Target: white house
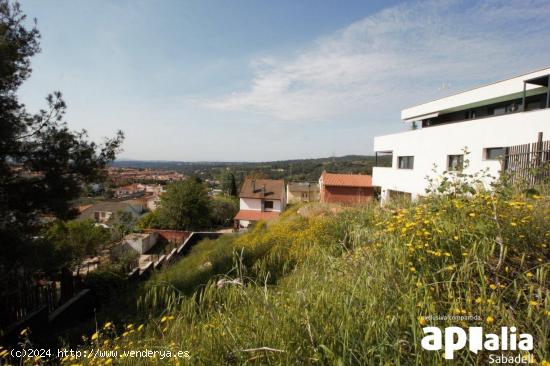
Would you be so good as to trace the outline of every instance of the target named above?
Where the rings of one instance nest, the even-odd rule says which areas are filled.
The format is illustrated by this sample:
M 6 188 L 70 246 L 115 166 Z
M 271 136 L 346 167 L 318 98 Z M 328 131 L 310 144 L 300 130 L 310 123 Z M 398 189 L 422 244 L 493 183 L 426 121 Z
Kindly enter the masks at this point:
M 285 184 L 283 180 L 255 179 L 247 178 L 243 184 L 240 193 L 240 210 L 234 218 L 236 229 L 247 228 L 250 224 L 260 220 L 270 220 L 276 218 L 285 208 L 287 203 L 286 198 Z
M 395 195 L 403 195 L 414 198 L 425 193 L 428 183 L 425 176 L 435 176 L 446 170 L 455 170 L 463 164 L 465 146 L 470 153 L 467 157 L 470 163 L 466 172 L 476 172 L 488 168 L 491 175 L 496 176 L 500 173 L 502 156 L 506 153 L 508 147 L 537 142 L 541 132 L 547 140 L 550 136 L 550 95 L 548 88 L 550 77 L 550 68 L 546 68 L 408 108 L 401 112 L 402 119 L 407 123 L 416 123 L 419 128 L 405 132 L 375 137 L 374 142 L 374 149 L 377 155 L 386 154 L 391 155 L 392 167 L 373 167 L 373 185 L 381 187 L 381 196 L 382 202 Z M 437 173 L 432 172 L 435 164 Z

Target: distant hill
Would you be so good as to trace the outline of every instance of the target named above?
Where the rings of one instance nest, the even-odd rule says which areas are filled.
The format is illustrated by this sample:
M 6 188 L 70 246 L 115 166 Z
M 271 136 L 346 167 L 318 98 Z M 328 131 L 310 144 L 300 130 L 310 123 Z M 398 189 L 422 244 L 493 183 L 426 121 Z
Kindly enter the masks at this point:
M 348 156 L 307 159 L 300 159 L 265 162 L 192 162 L 170 161 L 149 161 L 127 160 L 114 161 L 111 165 L 115 167 L 126 167 L 146 169 L 154 169 L 178 171 L 190 176 L 195 175 L 205 179 L 217 179 L 223 172 L 230 171 L 240 180 L 247 175 L 253 175 L 262 176 L 273 179 L 285 179 L 295 181 L 317 181 L 323 170 L 335 173 L 346 173 L 371 174 L 375 161 L 375 156 L 357 155 L 346 155 Z M 379 158 L 379 165 L 389 165 L 389 158 Z

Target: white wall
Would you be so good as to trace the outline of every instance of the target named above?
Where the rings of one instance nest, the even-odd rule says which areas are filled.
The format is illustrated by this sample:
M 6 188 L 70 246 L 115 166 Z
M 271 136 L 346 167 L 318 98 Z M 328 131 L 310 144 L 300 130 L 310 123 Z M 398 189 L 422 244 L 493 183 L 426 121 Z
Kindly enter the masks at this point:
M 261 211 L 261 200 L 259 199 L 245 198 L 240 198 L 240 209 L 243 210 L 254 210 Z
M 501 164 L 497 161 L 488 161 L 483 159 L 483 152 L 485 148 L 494 147 L 503 147 L 536 142 L 538 132 L 543 132 L 543 140 L 550 140 L 550 109 L 537 110 L 431 127 L 395 134 L 376 137 L 374 141 L 374 151 L 393 151 L 393 157 L 392 168 L 374 167 L 373 172 L 373 185 L 382 187 L 382 200 L 389 189 L 412 193 L 413 197 L 419 194 L 424 194 L 427 185 L 426 176 L 437 176 L 432 171 L 433 165 L 437 163 L 439 175 L 447 166 L 447 156 L 461 154 L 466 145 L 471 153 L 466 158 L 470 160 L 470 166 L 467 172 L 477 172 L 489 166 L 492 175 L 498 175 Z M 414 156 L 414 170 L 397 169 L 398 156 L 410 156 Z
M 277 211 L 282 212 L 283 210 L 282 204 L 280 200 L 274 200 L 273 209 L 265 209 L 265 211 Z
M 261 211 L 262 207 L 262 200 L 260 199 L 246 198 L 240 198 L 240 209 L 243 210 L 252 210 Z M 274 204 L 273 205 L 273 209 L 268 209 L 264 211 L 277 211 L 281 212 L 284 210 L 284 206 L 281 201 L 282 200 L 273 200 Z
M 131 234 L 124 238 L 123 243 L 134 249 L 136 251 L 141 254 L 145 253 L 151 249 L 156 243 L 158 239 L 158 233 L 155 232 L 143 235 L 135 234 Z

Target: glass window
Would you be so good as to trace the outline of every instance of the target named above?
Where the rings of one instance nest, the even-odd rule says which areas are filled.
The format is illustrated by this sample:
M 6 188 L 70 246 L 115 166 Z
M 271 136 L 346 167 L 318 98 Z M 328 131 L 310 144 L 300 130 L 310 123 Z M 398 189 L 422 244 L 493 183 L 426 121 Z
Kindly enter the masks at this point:
M 273 201 L 265 201 L 264 206 L 265 209 L 273 209 Z
M 449 155 L 448 158 L 448 167 L 447 165 L 448 170 L 454 171 L 461 170 L 463 169 L 464 159 L 464 155 Z
M 413 169 L 414 163 L 414 156 L 402 156 L 398 157 L 398 169 Z
M 484 149 L 486 150 L 485 156 L 486 160 L 498 160 L 502 157 L 503 157 L 505 153 L 505 149 L 502 147 L 497 147 L 493 148 L 488 148 Z

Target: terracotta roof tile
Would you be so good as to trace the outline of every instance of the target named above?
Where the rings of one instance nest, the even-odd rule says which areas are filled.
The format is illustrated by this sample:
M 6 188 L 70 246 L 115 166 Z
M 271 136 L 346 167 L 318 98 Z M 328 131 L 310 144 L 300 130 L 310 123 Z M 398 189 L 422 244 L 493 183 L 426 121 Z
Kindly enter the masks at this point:
M 335 174 L 323 172 L 321 177 L 324 185 L 327 186 L 332 186 L 355 187 L 372 187 L 372 178 L 370 175 L 348 174 Z
M 268 211 L 245 210 L 240 210 L 237 214 L 234 219 L 237 220 L 250 220 L 248 221 L 270 220 L 274 219 L 280 215 L 280 212 Z

